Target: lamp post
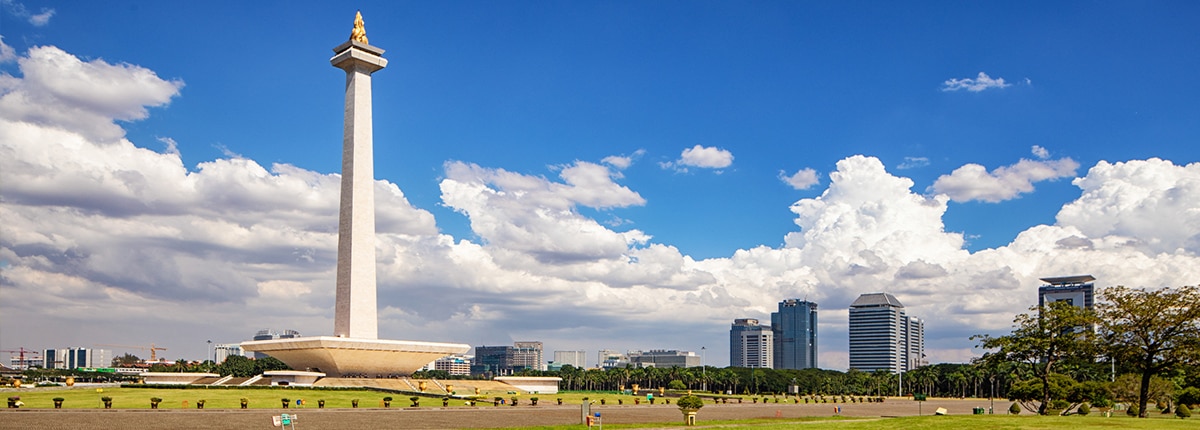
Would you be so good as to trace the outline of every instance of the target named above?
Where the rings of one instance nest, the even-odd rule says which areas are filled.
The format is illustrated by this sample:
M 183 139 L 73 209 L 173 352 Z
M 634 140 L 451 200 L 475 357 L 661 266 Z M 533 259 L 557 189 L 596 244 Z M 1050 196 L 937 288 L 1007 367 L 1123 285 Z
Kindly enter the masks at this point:
M 706 347 L 702 345 L 701 351 L 702 349 L 702 391 L 708 392 L 707 391 L 706 365 L 706 358 L 705 360 L 706 352 Z

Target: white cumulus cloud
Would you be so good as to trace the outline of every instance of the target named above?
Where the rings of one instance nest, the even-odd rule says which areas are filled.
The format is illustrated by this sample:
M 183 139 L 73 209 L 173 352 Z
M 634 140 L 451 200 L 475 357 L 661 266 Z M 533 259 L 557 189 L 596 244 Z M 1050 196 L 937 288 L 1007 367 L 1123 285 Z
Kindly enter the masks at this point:
M 784 171 L 779 171 L 779 178 L 794 189 L 799 190 L 809 189 L 819 183 L 819 179 L 816 170 L 809 168 L 803 168 L 791 175 L 787 175 Z
M 735 156 L 729 151 L 715 147 L 705 147 L 698 144 L 693 147 L 684 149 L 681 153 L 680 158 L 674 161 L 660 163 L 660 166 L 665 169 L 673 169 L 680 172 L 686 172 L 689 167 L 693 167 L 715 169 L 722 169 L 731 165 Z
M 0 116 L 13 120 L 60 127 L 98 141 L 112 142 L 124 136 L 124 131 L 114 120 L 130 121 L 144 119 L 148 116 L 147 106 L 164 106 L 175 96 L 183 85 L 182 80 L 162 80 L 151 70 L 128 64 L 111 64 L 99 59 L 86 62 L 55 47 L 36 47 L 29 50 L 28 55 L 19 58 L 18 62 L 23 78 L 1 88 L 4 92 L 0 97 Z
M 992 78 L 983 72 L 979 72 L 976 78 L 950 79 L 943 82 L 942 91 L 958 91 L 964 89 L 971 92 L 980 92 L 992 88 L 1003 89 L 1012 85 L 1007 83 L 1003 78 Z
M 474 237 L 460 239 L 439 233 L 432 213 L 412 206 L 393 183 L 376 181 L 380 335 L 391 338 L 475 343 L 537 338 L 553 349 L 695 349 L 696 339 L 726 339 L 732 318 L 767 318 L 782 298 L 806 298 L 820 304 L 821 368 L 846 368 L 846 308 L 859 294 L 884 291 L 897 295 L 912 315 L 926 319 L 929 361 L 964 361 L 972 355 L 970 334 L 1006 332 L 1014 315 L 1036 302 L 1038 277 L 1090 273 L 1103 285 L 1150 287 L 1191 284 L 1199 277 L 1200 164 L 1178 165 L 1163 159 L 1099 162 L 1074 183 L 1082 194 L 1062 208 L 1054 225 L 1032 225 L 1006 245 L 974 252 L 964 250 L 962 233 L 946 232 L 943 221 L 950 195 L 914 193 L 912 179 L 889 173 L 878 158 L 859 155 L 837 161 L 820 196 L 794 201 L 795 230 L 779 232 L 784 246 L 729 250 L 728 256 L 698 260 L 640 230 L 621 230 L 585 214 L 607 219 L 647 202 L 634 188 L 618 183 L 621 161 L 576 161 L 556 169 L 553 179 L 460 161 L 446 162 L 441 188 L 443 203 L 469 218 Z M 210 160 L 188 169 L 174 151 L 155 152 L 56 116 L 0 117 L 0 286 L 0 323 L 5 329 L 4 341 L 20 345 L 54 339 L 57 344 L 87 344 L 119 334 L 129 342 L 158 342 L 179 357 L 201 356 L 204 346 L 178 339 L 178 334 L 204 326 L 206 337 L 234 343 L 265 327 L 297 329 L 306 334 L 328 334 L 332 316 L 339 176 L 281 164 L 266 166 L 240 156 Z M 1056 177 L 1060 167 L 1017 165 L 981 175 L 982 179 Z M 112 123 L 133 110 L 126 102 L 92 98 L 98 114 L 95 120 Z M 53 109 L 65 102 L 53 98 L 27 98 L 17 110 Z M 69 78 L 75 66 L 69 60 L 44 69 L 42 79 Z M 709 362 L 721 366 L 723 346 L 709 342 Z M 126 93 L 105 96 L 125 101 Z M 1041 176 L 1024 171 L 1047 169 Z
M 904 162 L 903 162 L 897 166 L 897 169 L 904 170 L 923 167 L 930 165 L 930 160 L 926 157 L 904 157 Z
M 1069 158 L 1054 160 L 1035 161 L 1022 159 L 1014 165 L 1001 167 L 989 172 L 982 165 L 971 163 L 954 170 L 951 174 L 940 176 L 931 187 L 934 192 L 948 195 L 952 200 L 961 202 L 975 200 L 990 202 L 996 202 L 1013 199 L 1021 194 L 1033 191 L 1035 182 L 1050 180 L 1073 176 L 1079 166 L 1077 162 Z

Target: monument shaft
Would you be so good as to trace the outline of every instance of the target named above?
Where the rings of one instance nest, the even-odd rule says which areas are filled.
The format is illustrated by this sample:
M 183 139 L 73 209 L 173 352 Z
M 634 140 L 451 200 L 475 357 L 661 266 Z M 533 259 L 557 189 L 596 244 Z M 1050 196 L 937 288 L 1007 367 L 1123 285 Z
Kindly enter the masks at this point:
M 340 52 L 330 61 L 333 65 L 346 71 L 343 153 L 339 229 L 334 336 L 371 339 L 378 339 L 377 314 L 374 189 L 371 74 L 386 66 L 386 60 L 381 57 L 382 50 L 354 40 L 337 47 Z
M 244 351 L 265 353 L 304 373 L 304 377 L 321 376 L 386 377 L 390 375 L 410 375 L 433 360 L 452 354 L 463 354 L 470 350 L 470 345 L 460 344 L 378 339 L 376 281 L 371 74 L 387 66 L 387 60 L 382 58 L 383 50 L 368 44 L 361 13 L 357 13 L 351 39 L 335 48 L 331 64 L 346 71 L 345 109 L 334 335 L 241 342 Z

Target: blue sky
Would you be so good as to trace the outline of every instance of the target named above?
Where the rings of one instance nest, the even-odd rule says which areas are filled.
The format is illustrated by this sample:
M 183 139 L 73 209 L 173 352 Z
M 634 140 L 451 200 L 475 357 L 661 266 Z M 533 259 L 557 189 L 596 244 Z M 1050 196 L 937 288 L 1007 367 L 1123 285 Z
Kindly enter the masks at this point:
M 347 39 L 355 9 L 362 9 L 371 44 L 385 49 L 389 66 L 374 77 L 376 178 L 399 189 L 382 227 L 396 259 L 381 258 L 381 335 L 481 344 L 544 339 L 549 349 L 707 348 L 711 364 L 722 364 L 728 325 L 735 317 L 767 318 L 776 301 L 805 296 L 822 304 L 822 367 L 845 368 L 845 308 L 858 294 L 887 289 L 929 322 L 928 335 L 934 361 L 963 361 L 972 355 L 969 333 L 1004 330 L 1013 315 L 1033 303 L 1038 277 L 1093 272 L 1101 285 L 1164 286 L 1196 282 L 1200 116 L 1197 6 L 1186 2 L 929 3 L 701 2 L 296 2 L 269 3 L 49 2 L 3 0 L 0 29 L 5 47 L 0 114 L 8 126 L 0 194 L 10 222 L 0 240 L 3 288 L 32 302 L 48 281 L 109 291 L 97 304 L 131 298 L 165 309 L 195 309 L 155 325 L 180 328 L 229 314 L 254 316 L 211 326 L 211 336 L 235 343 L 259 328 L 295 326 L 308 335 L 329 331 L 332 269 L 328 178 L 340 170 L 342 72 L 328 65 L 331 49 Z M 49 330 L 30 327 L 15 304 L 5 300 L 1 346 L 43 348 L 83 342 L 64 332 L 71 320 L 53 320 Z M 121 268 L 142 251 L 105 256 L 104 243 L 144 248 L 174 270 L 133 275 Z M 96 150 L 44 158 L 46 130 L 66 130 Z M 195 226 L 213 222 L 211 240 L 140 237 L 149 226 Z M 162 332 L 110 315 L 131 332 L 111 343 L 168 342 Z M 78 188 L 88 178 L 121 178 L 133 171 L 166 190 L 131 189 L 128 181 Z M 76 116 L 46 113 L 83 110 L 119 127 L 120 133 L 97 133 Z M 292 178 L 308 186 L 313 204 L 289 208 Z M 204 341 L 180 340 L 174 349 L 198 358 Z M 278 300 L 308 304 L 301 311 L 266 312 Z M 135 74 L 150 71 L 154 84 L 115 85 Z M 428 320 L 460 322 L 471 334 L 451 333 Z M 1067 254 L 1038 246 L 1087 242 Z M 413 290 L 437 290 L 460 299 L 454 303 Z M 71 79 L 98 90 L 72 96 Z M 199 191 L 207 181 L 245 189 Z M 414 272 L 464 272 L 450 280 Z M 99 67 L 66 70 L 67 59 Z M 627 273 L 616 261 L 636 261 L 640 267 Z M 215 237 L 232 229 L 245 229 L 227 241 Z M 38 59 L 39 46 L 63 53 Z M 835 187 L 830 175 L 840 172 L 845 186 Z M 178 197 L 170 210 L 156 205 Z

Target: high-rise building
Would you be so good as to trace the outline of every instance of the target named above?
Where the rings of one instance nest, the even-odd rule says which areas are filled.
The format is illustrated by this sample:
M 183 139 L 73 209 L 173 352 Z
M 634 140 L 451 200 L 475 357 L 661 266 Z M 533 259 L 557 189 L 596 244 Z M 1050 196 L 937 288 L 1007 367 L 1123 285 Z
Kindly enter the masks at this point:
M 774 336 L 771 326 L 759 325 L 759 320 L 747 318 L 735 319 L 730 329 L 730 366 L 735 367 L 760 368 L 772 368 L 774 364 Z
M 851 305 L 849 311 L 849 367 L 863 371 L 885 370 L 891 372 L 899 372 L 911 370 L 923 364 L 924 348 L 924 322 L 914 317 L 907 316 L 903 304 L 894 296 L 888 293 L 870 293 L 861 295 Z
M 629 363 L 636 367 L 658 367 L 663 368 L 676 367 L 680 367 L 684 368 L 701 366 L 702 357 L 698 356 L 693 352 L 689 351 L 669 350 L 651 350 L 647 352 L 641 351 L 630 351 L 628 354 Z
M 470 367 L 472 374 L 489 374 L 493 376 L 499 376 L 510 375 L 519 370 L 544 370 L 542 358 L 542 342 L 534 341 L 514 342 L 514 346 L 475 346 L 475 358 Z
M 778 303 L 778 311 L 771 314 L 771 326 L 773 333 L 773 369 L 796 369 L 817 368 L 817 304 L 803 300 L 793 299 L 788 299 Z
M 219 364 L 223 363 L 229 356 L 243 356 L 243 351 L 240 344 L 217 344 L 214 348 L 214 363 Z
M 1040 308 L 1050 302 L 1065 301 L 1072 305 L 1088 309 L 1092 308 L 1094 304 L 1094 282 L 1095 278 L 1091 275 L 1076 275 L 1076 276 L 1040 278 L 1040 280 L 1047 283 L 1038 289 L 1038 304 Z
M 586 368 L 586 351 L 554 351 L 554 361 L 558 366 L 566 365 L 570 365 L 576 368 Z
M 924 320 L 911 316 L 906 316 L 901 332 L 905 337 L 904 345 L 905 349 L 905 371 L 915 369 L 926 364 L 924 360 Z
M 629 358 L 626 354 L 613 350 L 598 350 L 598 367 L 603 369 L 622 368 L 630 363 Z
M 42 367 L 48 369 L 69 369 L 84 368 L 107 367 L 111 367 L 111 355 L 110 350 L 76 347 L 74 348 L 48 349 L 43 351 L 42 356 L 43 358 Z
M 545 370 L 545 363 L 543 353 L 543 343 L 539 341 L 519 341 L 514 343 L 514 366 L 526 368 L 533 370 Z
M 470 357 L 459 355 L 452 355 L 437 359 L 431 366 L 427 366 L 433 370 L 437 370 L 444 371 L 451 375 L 469 375 L 472 361 Z
M 252 338 L 254 341 L 258 341 L 282 339 L 299 338 L 301 334 L 297 331 L 288 329 L 281 332 L 276 332 L 270 329 L 264 329 L 257 332 Z M 256 359 L 262 359 L 270 356 L 268 354 L 260 352 L 254 352 L 248 357 Z M 222 361 L 217 361 L 217 363 L 224 362 Z

